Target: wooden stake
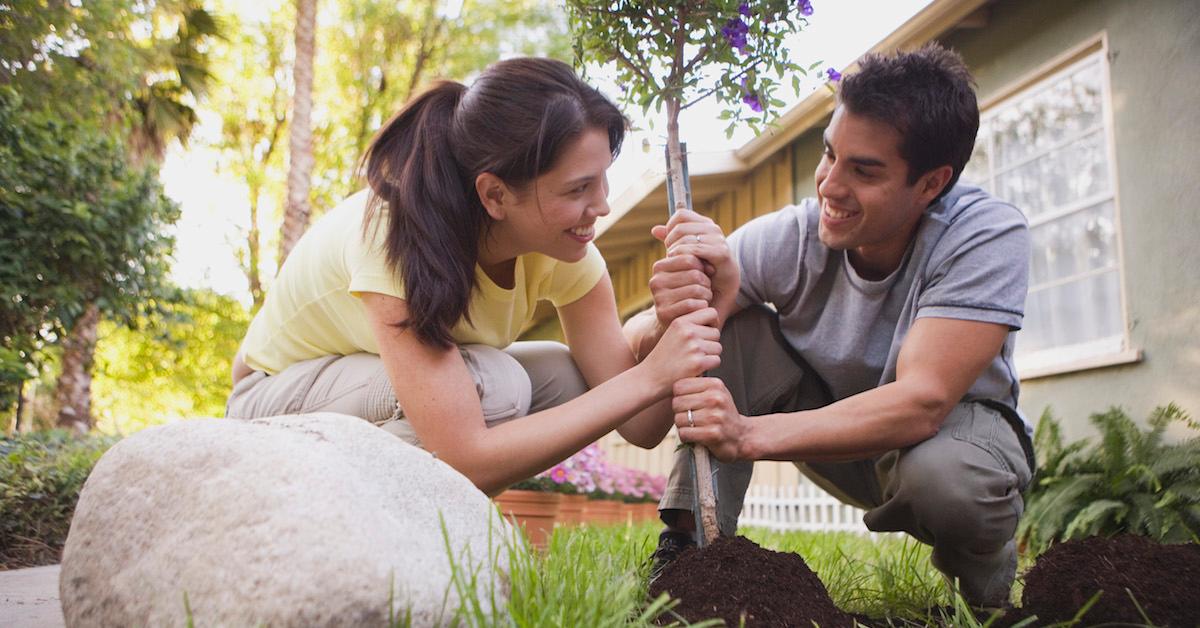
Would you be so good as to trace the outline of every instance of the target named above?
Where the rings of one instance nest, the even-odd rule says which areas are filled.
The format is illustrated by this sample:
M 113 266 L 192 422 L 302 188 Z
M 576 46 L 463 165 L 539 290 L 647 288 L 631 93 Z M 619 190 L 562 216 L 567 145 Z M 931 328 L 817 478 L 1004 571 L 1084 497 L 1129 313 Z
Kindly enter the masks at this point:
M 711 463 L 708 450 L 700 445 L 694 445 L 692 448 L 694 485 L 694 512 L 698 512 L 699 526 L 699 545 L 703 547 L 720 536 L 717 516 L 717 497 L 712 481 Z M 691 193 L 686 154 L 686 144 L 678 142 L 677 122 L 678 108 L 668 101 L 668 109 L 673 114 L 669 118 L 669 135 L 666 156 L 667 165 L 668 216 L 672 215 L 678 209 L 691 209 Z
M 700 445 L 694 445 L 691 450 L 695 460 L 695 480 L 700 510 L 700 547 L 705 546 L 719 537 L 719 527 L 717 517 L 716 493 L 713 486 L 710 459 L 708 450 Z

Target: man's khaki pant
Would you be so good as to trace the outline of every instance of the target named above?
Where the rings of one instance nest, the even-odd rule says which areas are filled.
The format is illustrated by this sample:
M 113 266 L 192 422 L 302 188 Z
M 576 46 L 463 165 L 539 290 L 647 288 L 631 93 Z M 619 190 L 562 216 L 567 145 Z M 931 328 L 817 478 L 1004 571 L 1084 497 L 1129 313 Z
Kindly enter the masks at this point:
M 1030 483 L 1032 451 L 1023 433 L 1019 438 L 1012 422 L 1016 414 L 1005 417 L 992 404 L 965 402 L 957 405 L 933 438 L 869 459 L 840 463 L 794 463 L 813 482 L 843 502 L 866 510 L 863 523 L 873 531 L 902 531 L 933 547 L 932 564 L 949 577 L 958 579 L 963 595 L 971 604 L 1000 607 L 1007 599 L 1016 568 L 1015 530 L 1023 511 L 1022 490 Z M 709 374 L 724 381 L 740 414 L 748 416 L 813 409 L 832 402 L 826 387 L 780 335 L 776 313 L 761 307 L 743 311 L 728 321 L 722 332 L 722 365 Z M 721 533 L 733 535 L 751 477 L 753 462 L 721 463 L 713 459 Z M 659 510 L 693 510 L 693 481 L 688 449 L 680 450 Z M 663 512 L 667 524 L 674 514 Z
M 248 375 L 236 384 L 227 403 L 226 416 L 230 418 L 251 419 L 277 415 L 316 412 L 335 412 L 362 418 L 419 447 L 421 443 L 398 403 L 381 359 L 375 354 L 360 353 L 344 356 L 328 356 L 297 363 L 272 376 L 259 371 Z M 588 389 L 566 346 L 555 342 L 530 341 L 515 343 L 502 350 L 483 345 L 464 345 L 460 350 L 473 379 L 488 427 L 557 405 L 582 394 Z

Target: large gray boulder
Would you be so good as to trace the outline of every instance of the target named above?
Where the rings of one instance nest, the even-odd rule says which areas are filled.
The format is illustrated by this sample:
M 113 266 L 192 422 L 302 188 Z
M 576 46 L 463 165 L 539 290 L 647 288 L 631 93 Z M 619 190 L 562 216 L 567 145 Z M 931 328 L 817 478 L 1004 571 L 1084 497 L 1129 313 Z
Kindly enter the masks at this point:
M 100 460 L 83 488 L 64 550 L 60 589 L 67 626 L 178 626 L 191 619 L 202 626 L 371 626 L 410 616 L 414 626 L 447 623 L 459 606 L 459 590 L 484 602 L 484 611 L 504 613 L 508 590 L 506 545 L 514 537 L 487 497 L 444 462 L 359 419 L 332 413 L 253 420 L 195 419 L 147 429 L 121 441 Z M 455 555 L 452 565 L 446 538 Z

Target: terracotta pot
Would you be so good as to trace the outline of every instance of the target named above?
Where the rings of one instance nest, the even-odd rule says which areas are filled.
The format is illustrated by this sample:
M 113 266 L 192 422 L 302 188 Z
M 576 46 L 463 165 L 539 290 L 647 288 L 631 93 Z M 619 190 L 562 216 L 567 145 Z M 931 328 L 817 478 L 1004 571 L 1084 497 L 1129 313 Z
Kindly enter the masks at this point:
M 584 514 L 584 518 L 587 523 L 594 525 L 610 525 L 616 523 L 620 517 L 620 503 L 612 500 L 596 499 L 590 499 L 585 503 Z
M 508 489 L 493 499 L 503 516 L 518 525 L 524 532 L 532 545 L 538 548 L 544 548 L 554 527 L 559 511 L 562 495 L 558 493 Z
M 644 522 L 655 522 L 659 521 L 658 502 L 644 502 L 639 504 L 640 512 L 640 520 Z
M 636 522 L 640 510 L 637 503 L 620 502 L 619 516 L 618 523 L 628 525 Z
M 584 509 L 588 499 L 586 495 L 580 494 L 563 494 L 561 498 L 557 523 L 564 526 L 571 526 L 578 525 L 584 522 Z

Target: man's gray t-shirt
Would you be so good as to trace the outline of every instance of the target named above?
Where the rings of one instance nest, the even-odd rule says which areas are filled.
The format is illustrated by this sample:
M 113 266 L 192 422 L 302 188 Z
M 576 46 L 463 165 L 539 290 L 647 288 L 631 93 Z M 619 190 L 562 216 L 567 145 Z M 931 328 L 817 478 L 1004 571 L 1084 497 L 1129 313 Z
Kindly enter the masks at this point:
M 1019 386 L 1012 358 L 1016 330 L 1021 327 L 1027 289 L 1030 242 L 1026 218 L 1018 209 L 974 187 L 958 185 L 926 211 L 899 268 L 886 278 L 875 282 L 864 279 L 854 269 L 845 251 L 831 250 L 818 240 L 819 203 L 811 198 L 750 221 L 732 233 L 728 241 L 742 272 L 738 303 L 743 307 L 770 302 L 778 312 L 783 336 L 829 386 L 834 398 L 839 400 L 894 381 L 901 344 L 916 319 L 923 317 L 949 318 L 1003 324 L 1011 329 L 1000 353 L 969 389 L 963 401 L 996 400 L 1016 410 Z

